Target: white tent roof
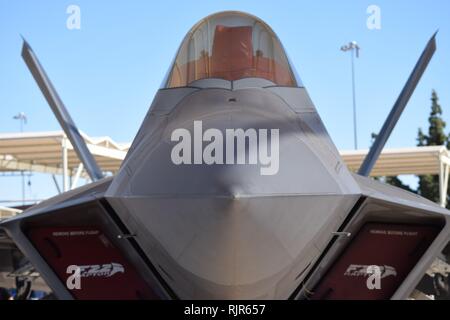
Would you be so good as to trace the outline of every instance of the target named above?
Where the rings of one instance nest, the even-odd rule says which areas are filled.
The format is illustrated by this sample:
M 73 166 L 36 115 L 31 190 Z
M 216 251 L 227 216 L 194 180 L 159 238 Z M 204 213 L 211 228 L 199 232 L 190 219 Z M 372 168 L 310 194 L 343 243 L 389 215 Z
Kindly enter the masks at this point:
M 0 206 L 0 220 L 3 219 L 7 218 L 12 217 L 21 212 L 22 212 L 22 210 L 11 208 Z
M 78 167 L 80 162 L 70 143 L 62 131 L 56 131 L 53 132 L 0 133 L 0 171 L 12 171 L 23 170 L 37 172 L 57 174 L 62 174 L 62 150 L 63 142 L 67 141 L 68 157 L 68 166 L 69 170 L 73 170 Z M 115 173 L 118 169 L 126 154 L 130 145 L 129 143 L 118 143 L 107 137 L 92 138 L 82 133 L 89 149 L 92 153 L 103 171 L 109 171 Z
M 422 147 L 401 148 L 389 149 L 384 149 L 376 163 L 374 168 L 371 173 L 372 176 L 393 176 L 405 174 L 423 175 L 424 174 L 439 174 L 441 161 L 445 163 L 449 163 L 449 151 L 443 146 L 426 146 Z M 341 151 L 340 153 L 344 161 L 348 166 L 350 170 L 356 172 L 359 168 L 363 160 L 367 154 L 369 150 L 363 150 Z
M 62 174 L 62 148 L 63 140 L 67 138 L 62 131 L 49 132 L 0 133 L 0 171 L 13 171 L 22 170 L 47 173 Z M 450 163 L 448 150 L 443 146 L 420 147 L 384 149 L 371 174 L 375 176 L 384 176 L 406 174 L 439 174 L 441 160 L 445 163 Z M 117 143 L 108 136 L 93 138 L 82 133 L 89 148 L 103 171 L 117 172 L 130 146 L 130 143 Z M 344 161 L 352 171 L 356 172 L 360 166 L 368 150 L 340 151 Z M 68 157 L 68 167 L 72 170 L 76 169 L 80 162 L 69 141 L 67 139 Z
M 68 190 L 68 176 L 73 176 L 72 188 L 75 186 L 79 176 L 87 177 L 74 150 L 63 131 L 49 132 L 0 133 L 0 172 L 17 171 L 28 171 L 63 175 L 63 191 Z M 432 174 L 439 175 L 441 199 L 441 205 L 445 205 L 450 163 L 449 152 L 444 146 L 427 146 L 419 147 L 388 149 L 383 150 L 380 157 L 371 173 L 372 176 L 393 176 L 405 174 L 421 175 L 426 174 Z M 92 138 L 82 133 L 89 149 L 104 172 L 116 173 L 125 157 L 131 143 L 117 143 L 109 137 Z M 369 150 L 340 151 L 341 156 L 351 171 L 356 173 Z M 67 171 L 64 171 L 63 159 L 67 160 Z M 65 144 L 67 152 L 67 158 L 63 157 Z

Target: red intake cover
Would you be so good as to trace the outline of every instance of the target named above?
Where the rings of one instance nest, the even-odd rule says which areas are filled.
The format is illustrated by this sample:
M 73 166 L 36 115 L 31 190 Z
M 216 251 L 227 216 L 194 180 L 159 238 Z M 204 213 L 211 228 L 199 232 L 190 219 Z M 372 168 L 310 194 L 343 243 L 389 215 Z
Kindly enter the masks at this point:
M 49 228 L 36 228 L 29 231 L 28 236 L 36 248 L 66 287 L 68 279 L 75 271 L 67 272 L 69 266 L 74 265 L 80 267 L 80 281 L 81 289 L 73 289 L 69 290 L 76 299 L 159 299 L 142 279 L 133 267 L 98 227 L 51 227 Z M 74 283 L 73 276 L 71 283 Z
M 323 278 L 315 289 L 311 299 L 389 299 L 425 252 L 439 232 L 440 228 L 432 226 L 400 224 L 372 223 L 366 223 Z M 380 271 L 379 284 L 379 289 L 375 288 L 376 283 L 373 276 L 369 281 L 369 277 L 375 274 L 366 268 L 369 266 L 378 266 Z M 368 282 L 372 284 L 369 290 Z

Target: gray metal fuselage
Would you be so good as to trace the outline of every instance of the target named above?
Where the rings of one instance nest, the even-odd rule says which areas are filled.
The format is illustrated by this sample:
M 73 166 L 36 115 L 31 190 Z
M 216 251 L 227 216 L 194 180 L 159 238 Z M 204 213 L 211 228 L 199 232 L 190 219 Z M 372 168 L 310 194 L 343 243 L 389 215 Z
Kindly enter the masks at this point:
M 164 269 L 167 281 L 180 298 L 216 298 L 237 299 L 268 298 L 287 299 L 306 275 L 306 269 L 320 254 L 359 197 L 360 190 L 340 158 L 304 88 L 279 87 L 260 79 L 245 79 L 232 82 L 222 80 L 206 79 L 201 81 L 202 88 L 197 87 L 166 89 L 159 91 L 120 171 L 106 193 L 106 197 L 118 214 L 127 224 L 150 259 Z M 216 128 L 223 132 L 227 129 L 279 129 L 279 172 L 273 175 L 261 175 L 260 165 L 194 164 L 173 164 L 170 157 L 172 148 L 171 133 L 178 128 L 185 128 L 193 134 L 193 121 L 202 121 L 203 129 Z M 247 148 L 248 153 L 258 151 Z
M 262 79 L 244 79 L 232 82 L 210 79 L 201 81 L 201 87 L 163 89 L 159 91 L 117 175 L 42 202 L 21 215 L 2 224 L 16 244 L 32 262 L 58 297 L 68 300 L 72 296 L 26 236 L 23 225 L 44 223 L 48 225 L 81 225 L 99 221 L 107 228 L 110 237 L 150 284 L 162 297 L 188 299 L 283 299 L 302 296 L 317 284 L 345 247 L 352 241 L 352 237 L 336 236 L 336 232 L 355 234 L 365 221 L 380 221 L 418 223 L 433 223 L 446 226 L 398 290 L 394 298 L 406 298 L 434 258 L 449 240 L 448 211 L 420 197 L 350 173 L 337 152 L 304 88 L 277 87 Z M 272 175 L 261 175 L 260 164 L 173 164 L 170 153 L 176 143 L 170 138 L 173 130 L 183 128 L 192 133 L 194 121 L 202 121 L 203 129 L 279 129 L 279 171 Z M 107 218 L 105 200 L 124 227 L 112 227 L 115 219 Z M 130 244 L 125 240 L 116 240 L 125 228 L 134 242 Z M 105 215 L 100 220 L 88 215 Z M 248 155 L 257 150 L 245 149 Z M 142 252 L 137 255 L 137 246 Z

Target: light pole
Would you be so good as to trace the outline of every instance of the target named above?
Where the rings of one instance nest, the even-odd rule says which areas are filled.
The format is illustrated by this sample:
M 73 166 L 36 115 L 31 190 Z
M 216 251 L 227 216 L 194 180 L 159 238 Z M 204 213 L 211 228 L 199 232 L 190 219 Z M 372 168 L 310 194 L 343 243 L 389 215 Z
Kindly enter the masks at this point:
M 23 132 L 24 126 L 27 122 L 27 117 L 25 113 L 23 112 L 19 112 L 18 114 L 13 117 L 13 119 L 21 121 L 20 122 L 20 132 Z M 24 172 L 22 169 L 21 173 L 22 181 L 22 205 L 25 205 L 25 181 Z
M 352 83 L 352 88 L 353 110 L 353 115 L 354 137 L 354 148 L 358 150 L 357 137 L 357 130 L 356 111 L 356 107 L 355 86 L 355 82 L 354 61 L 354 57 L 358 58 L 359 56 L 359 52 L 360 48 L 356 42 L 357 41 L 353 41 L 348 44 L 341 47 L 341 51 L 345 52 L 350 51 L 351 51 L 351 61 Z
M 24 123 L 25 125 L 27 122 L 27 117 L 25 113 L 23 112 L 19 112 L 18 114 L 13 117 L 13 119 L 18 120 L 20 120 L 20 132 L 23 132 Z

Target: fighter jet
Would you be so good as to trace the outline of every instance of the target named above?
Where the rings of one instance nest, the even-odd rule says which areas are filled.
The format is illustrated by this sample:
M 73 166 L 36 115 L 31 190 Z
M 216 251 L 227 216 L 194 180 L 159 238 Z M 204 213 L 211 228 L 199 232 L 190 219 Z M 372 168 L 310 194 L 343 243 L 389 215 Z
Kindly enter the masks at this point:
M 372 168 L 436 49 L 435 35 L 430 39 L 386 120 L 359 172 L 351 173 L 340 156 L 315 107 L 274 31 L 260 19 L 245 13 L 232 11 L 213 14 L 194 25 L 183 40 L 118 173 L 107 177 L 95 161 L 70 115 L 28 43 L 24 41 L 22 56 L 93 182 L 45 201 L 0 224 L 59 299 L 407 299 L 434 259 L 450 240 L 449 211 L 419 196 L 369 178 Z

